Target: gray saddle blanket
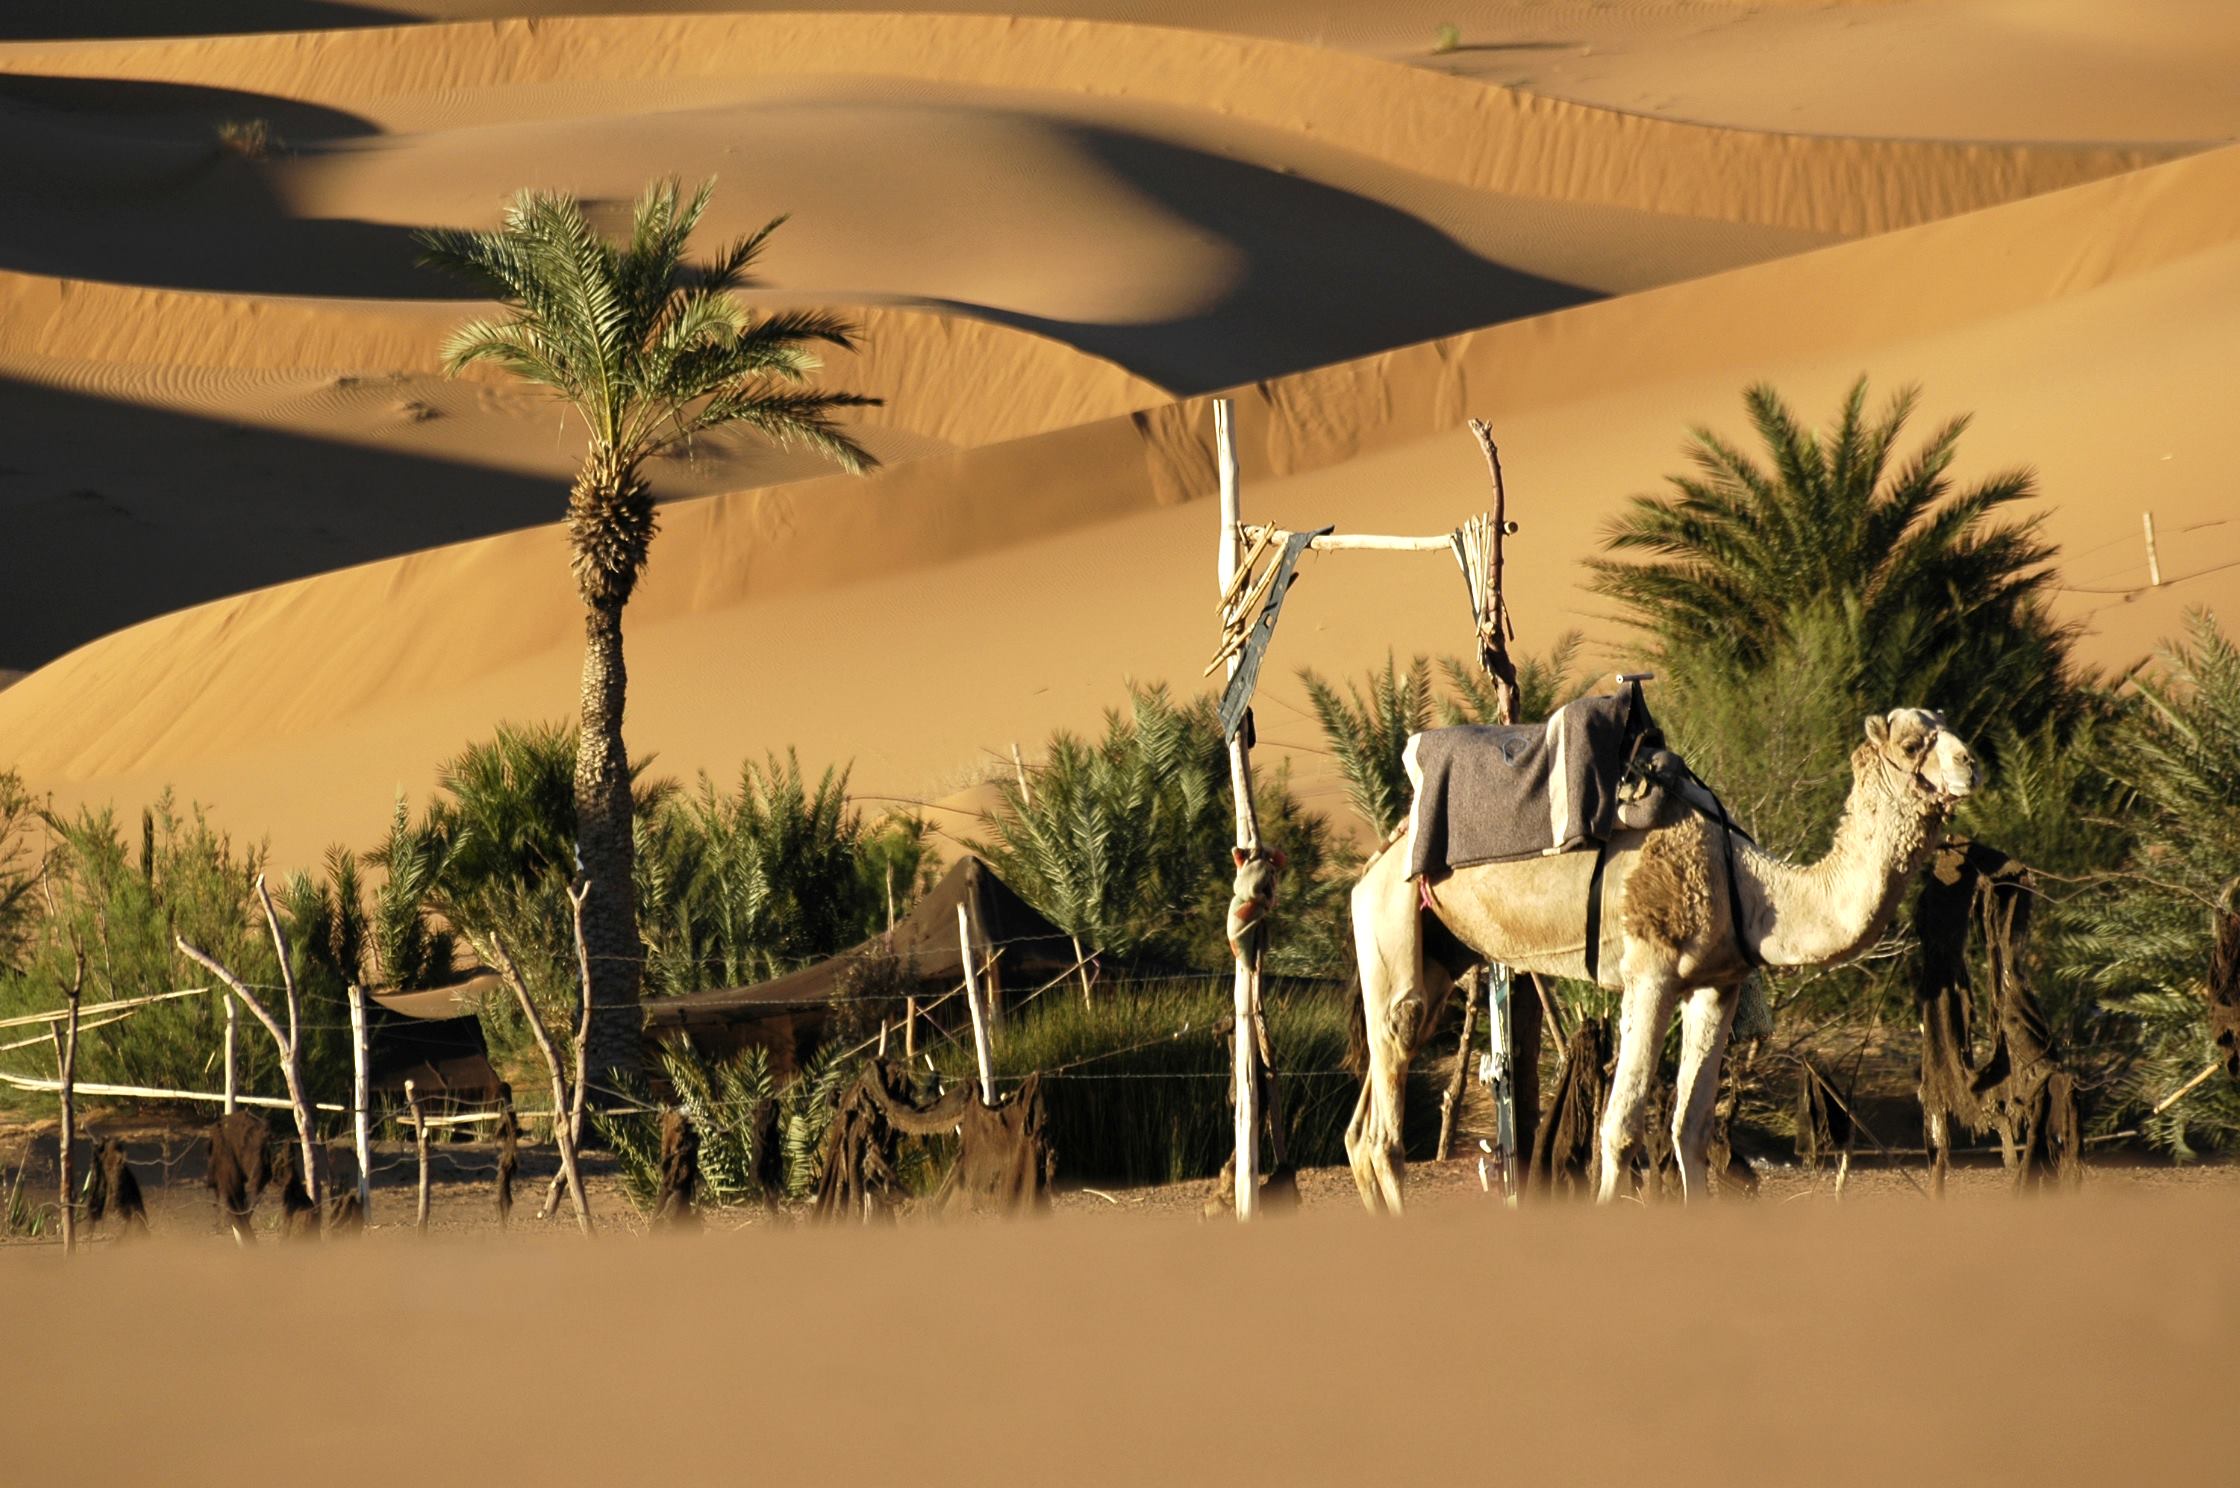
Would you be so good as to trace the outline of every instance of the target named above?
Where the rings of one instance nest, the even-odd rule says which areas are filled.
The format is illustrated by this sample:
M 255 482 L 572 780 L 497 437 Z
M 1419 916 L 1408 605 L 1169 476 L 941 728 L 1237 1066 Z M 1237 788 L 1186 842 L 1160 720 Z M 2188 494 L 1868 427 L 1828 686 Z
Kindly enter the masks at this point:
M 1617 695 L 1580 698 L 1558 710 L 1544 725 L 1508 726 L 1475 725 L 1429 730 L 1410 736 L 1403 758 L 1412 787 L 1410 876 L 1437 875 L 1454 868 L 1585 848 L 1608 839 L 1618 824 L 1621 779 L 1639 737 L 1654 726 L 1634 687 Z

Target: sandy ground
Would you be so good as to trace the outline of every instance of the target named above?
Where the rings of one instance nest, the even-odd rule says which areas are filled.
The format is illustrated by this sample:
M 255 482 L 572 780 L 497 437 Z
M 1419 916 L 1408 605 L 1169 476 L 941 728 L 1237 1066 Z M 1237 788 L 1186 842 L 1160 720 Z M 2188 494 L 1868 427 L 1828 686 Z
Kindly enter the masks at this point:
M 1306 1212 L 1254 1225 L 1161 1223 L 1081 1195 L 1043 1222 L 922 1225 L 872 1232 L 758 1225 L 669 1241 L 611 1235 L 587 1246 L 553 1226 L 502 1242 L 383 1229 L 349 1245 L 235 1248 L 216 1236 L 95 1249 L 71 1265 L 51 1246 L 1 1255 L 0 1320 L 17 1343 L 0 1367 L 14 1422 L 5 1460 L 25 1481 L 230 1483 L 274 1446 L 335 1482 L 392 1482 L 401 1470 L 581 1484 L 795 1472 L 823 1481 L 1402 1481 L 1492 1472 L 1566 1481 L 2065 1484 L 2222 1479 L 2229 1447 L 2224 1375 L 2240 1331 L 2240 1299 L 2227 1258 L 2240 1195 L 2225 1169 L 2138 1179 L 2103 1171 L 2080 1196 L 2016 1202 L 1975 1174 L 1934 1207 L 1866 1174 L 1842 1204 L 1810 1192 L 1696 1208 L 1547 1206 L 1506 1212 L 1459 1172 L 1400 1223 L 1367 1221 L 1336 1174 L 1310 1174 Z

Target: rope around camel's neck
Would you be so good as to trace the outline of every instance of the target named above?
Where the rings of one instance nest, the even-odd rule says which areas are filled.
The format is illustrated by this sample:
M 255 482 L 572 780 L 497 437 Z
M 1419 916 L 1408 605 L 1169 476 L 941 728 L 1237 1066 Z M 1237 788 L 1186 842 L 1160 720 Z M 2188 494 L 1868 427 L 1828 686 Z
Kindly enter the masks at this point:
M 1736 845 L 1747 933 L 1767 965 L 1829 965 L 1858 955 L 1882 935 L 1908 883 L 1942 835 L 1944 809 L 1913 785 L 1911 772 L 1885 759 L 1871 744 L 1863 744 L 1853 757 L 1854 783 L 1827 854 L 1809 866 L 1786 862 L 1743 842 Z

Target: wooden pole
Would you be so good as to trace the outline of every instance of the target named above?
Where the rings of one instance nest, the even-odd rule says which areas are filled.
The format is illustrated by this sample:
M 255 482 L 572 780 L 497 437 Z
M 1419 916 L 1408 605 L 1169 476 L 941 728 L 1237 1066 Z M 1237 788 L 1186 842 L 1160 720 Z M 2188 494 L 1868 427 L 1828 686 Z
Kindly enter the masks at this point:
M 76 1095 L 217 1103 L 223 1099 L 220 1092 L 76 1081 L 74 1088 Z M 28 1077 L 0 1070 L 0 1082 L 21 1090 L 51 1092 L 59 1089 L 59 1080 L 40 1077 Z M 278 1110 L 293 1110 L 294 1102 L 288 1098 L 244 1095 L 239 1097 L 239 1105 Z M 340 1103 L 310 1102 L 310 1109 L 346 1115 L 348 1108 Z M 102 1025 L 81 1025 L 88 1028 Z
M 1258 1199 L 1258 1086 L 1255 1063 L 1259 983 L 1258 967 L 1240 950 L 1236 957 L 1233 982 L 1234 1208 L 1240 1222 L 1253 1218 Z M 1240 470 L 1234 441 L 1232 400 L 1221 397 L 1213 401 L 1220 521 L 1217 551 L 1217 594 L 1229 595 L 1238 570 L 1241 517 Z M 1241 727 L 1228 744 L 1237 848 L 1250 856 L 1260 850 L 1246 730 Z M 1232 677 L 1240 661 L 1233 655 L 1227 664 Z
M 975 951 L 966 906 L 958 904 L 958 924 L 968 1002 L 972 1024 L 976 1060 L 983 1103 L 992 1107 L 995 1103 L 988 1024 L 975 967 Z
M 66 1017 L 61 1028 L 50 1027 L 58 1058 L 60 1122 L 58 1149 L 58 1182 L 59 1212 L 64 1254 L 73 1254 L 76 1246 L 75 1069 L 79 1020 L 85 965 L 83 951 L 76 954 L 72 983 L 68 988 Z
M 224 1005 L 223 1067 L 223 1115 L 235 1114 L 239 1107 L 237 1076 L 237 1061 L 238 1043 L 237 1020 L 238 1009 L 233 999 L 221 988 L 218 993 Z
M 406 1079 L 404 1090 L 413 1125 L 417 1158 L 417 1196 L 415 1226 L 418 1231 L 425 1233 L 428 1223 L 430 1203 L 430 1181 L 428 1131 L 422 1104 L 414 1081 Z
M 1475 969 L 1468 974 L 1463 990 L 1463 1018 L 1455 1065 L 1442 1098 L 1441 1119 L 1435 1161 L 1445 1161 L 1450 1157 L 1453 1137 L 1469 1076 L 1470 1056 L 1475 1032 L 1477 1008 L 1477 983 L 1484 973 Z
M 486 960 L 495 966 L 512 991 L 547 1067 L 553 1100 L 552 1121 L 554 1138 L 560 1157 L 562 1178 L 582 1234 L 591 1235 L 591 1218 L 578 1167 L 574 1135 L 569 1117 L 571 1105 L 563 1063 L 542 1016 L 530 994 L 518 966 L 500 936 L 493 932 L 488 936 Z
M 279 1024 L 251 990 L 218 961 L 175 934 L 174 945 L 181 953 L 218 977 L 238 1001 L 258 1019 L 281 1052 L 281 1071 L 288 1093 L 288 1105 L 296 1123 L 306 1174 L 306 1193 L 316 1198 L 314 1191 L 316 1157 L 312 1105 L 305 1092 L 302 1067 Z M 281 939 L 282 960 L 285 964 L 285 939 Z M 277 934 L 277 919 L 272 922 Z
M 572 905 L 574 942 L 579 974 L 579 1017 L 573 1060 L 574 1093 L 567 1117 L 571 1142 L 580 1153 L 583 1128 L 583 1114 L 588 1082 L 587 1055 L 591 1024 L 591 981 L 587 940 L 584 933 L 583 913 L 590 891 L 590 882 L 586 880 L 567 890 Z M 537 1217 L 542 1221 L 556 1215 L 567 1174 L 564 1169 L 553 1177 Z
M 314 1124 L 308 1105 L 300 1096 L 307 1083 L 300 1038 L 300 999 L 291 964 L 289 948 L 263 875 L 259 874 L 254 885 L 263 908 L 278 959 L 287 1016 L 287 1039 L 282 1051 L 291 1096 L 297 1098 L 306 1194 L 324 1226 L 326 1190 L 318 1162 Z
M 2162 581 L 2159 564 L 2155 529 L 2151 511 L 2142 512 L 2146 550 L 2151 587 L 2161 587 Z
M 357 1188 L 362 1224 L 370 1224 L 370 1139 L 369 1124 L 370 1086 L 365 995 L 361 987 L 352 982 L 347 988 L 353 1048 L 353 1084 L 352 1111 L 355 1149 L 358 1167 Z

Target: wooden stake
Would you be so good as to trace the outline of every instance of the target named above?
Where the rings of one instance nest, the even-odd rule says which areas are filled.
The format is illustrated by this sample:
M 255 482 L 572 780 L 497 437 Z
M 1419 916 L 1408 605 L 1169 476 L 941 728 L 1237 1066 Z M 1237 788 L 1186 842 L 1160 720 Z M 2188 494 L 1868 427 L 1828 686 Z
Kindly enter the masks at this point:
M 280 1052 L 281 1073 L 288 1092 L 288 1104 L 296 1123 L 305 1175 L 306 1193 L 318 1204 L 314 1121 L 311 1103 L 305 1091 L 302 1063 L 277 1021 L 250 989 L 216 960 L 177 935 L 173 941 L 179 952 L 217 976 L 231 992 L 262 1024 Z M 280 933 L 275 915 L 269 918 L 285 966 L 286 958 L 285 938 Z M 257 886 L 261 896 L 264 884 L 260 876 Z
M 988 1023 L 975 970 L 975 954 L 968 915 L 964 904 L 958 904 L 958 924 L 968 1003 L 971 1016 L 976 1060 L 983 1103 L 991 1107 L 995 1104 Z
M 2151 511 L 2142 512 L 2147 557 L 2151 587 L 2161 587 L 2162 581 L 2158 558 L 2155 528 Z
M 237 1113 L 239 1105 L 237 1078 L 237 1055 L 238 1045 L 237 1022 L 237 1008 L 233 999 L 220 988 L 219 995 L 224 1005 L 223 1066 L 223 1114 L 229 1115 Z
M 1477 1009 L 1477 983 L 1483 974 L 1473 969 L 1463 989 L 1463 1019 L 1455 1065 L 1442 1099 L 1441 1118 L 1435 1161 L 1446 1161 L 1451 1153 L 1452 1142 L 1470 1071 L 1470 1053 L 1475 1032 Z
M 406 1079 L 404 1090 L 414 1130 L 418 1169 L 415 1228 L 424 1234 L 428 1224 L 430 1202 L 430 1181 L 428 1131 L 423 1109 L 414 1081 Z
M 355 1149 L 358 1167 L 357 1188 L 362 1224 L 370 1225 L 370 1141 L 369 1124 L 370 1086 L 365 995 L 361 987 L 352 982 L 347 988 L 353 1048 L 353 1084 L 352 1111 Z
M 494 931 L 488 937 L 485 959 L 494 965 L 513 992 L 548 1069 L 553 1100 L 552 1113 L 553 1134 L 561 1162 L 561 1176 L 571 1200 L 581 1233 L 588 1237 L 591 1232 L 591 1218 L 578 1167 L 574 1135 L 569 1118 L 570 1102 L 563 1064 L 546 1025 L 507 946 Z
M 59 1216 L 65 1255 L 74 1253 L 76 1242 L 75 1144 L 76 1136 L 74 1095 L 76 1051 L 85 962 L 82 950 L 76 953 L 72 983 L 68 987 L 66 1017 L 61 1028 L 50 1027 L 58 1058 L 60 1122 L 58 1153 Z
M 1258 1115 L 1255 1032 L 1259 1005 L 1259 969 L 1240 951 L 1236 957 L 1233 982 L 1234 1208 L 1240 1223 L 1254 1217 L 1258 1197 Z M 1238 569 L 1241 528 L 1240 468 L 1234 441 L 1232 401 L 1223 397 L 1213 401 L 1219 493 L 1219 536 L 1217 550 L 1217 593 L 1225 597 L 1232 591 Z M 1249 855 L 1260 851 L 1246 732 L 1242 727 L 1228 743 L 1237 847 Z M 1232 655 L 1227 672 L 1233 677 L 1239 661 Z
M 579 1020 L 573 1060 L 574 1093 L 567 1117 L 571 1143 L 580 1151 L 587 1080 L 587 1055 L 591 1021 L 591 983 L 587 942 L 582 915 L 591 889 L 588 880 L 568 889 L 573 915 L 573 933 L 579 973 Z M 553 1176 L 537 1218 L 549 1219 L 558 1212 L 559 1202 L 567 1175 L 564 1170 Z

